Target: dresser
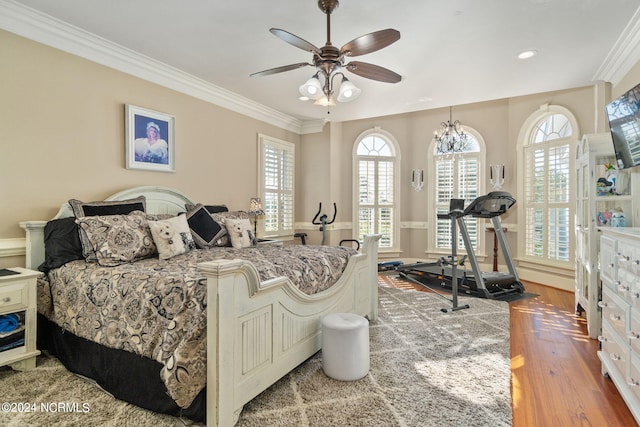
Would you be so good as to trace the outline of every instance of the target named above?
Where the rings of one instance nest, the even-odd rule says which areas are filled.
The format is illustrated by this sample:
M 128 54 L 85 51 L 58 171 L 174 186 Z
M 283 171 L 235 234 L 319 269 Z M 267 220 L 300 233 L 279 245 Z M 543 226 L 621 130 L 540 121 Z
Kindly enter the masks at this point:
M 36 298 L 36 279 L 43 273 L 18 267 L 13 267 L 0 270 L 0 316 L 11 316 L 2 318 L 5 324 L 10 324 L 14 321 L 18 321 L 18 326 L 15 331 L 5 332 L 1 335 L 0 356 L 0 366 L 8 365 L 17 370 L 28 370 L 36 367 L 36 356 L 40 354 L 36 347 L 36 319 L 37 315 Z
M 600 277 L 602 281 L 602 298 L 599 304 L 602 315 L 602 331 L 599 337 L 601 348 L 598 354 L 602 364 L 602 374 L 609 376 L 616 386 L 636 420 L 640 423 L 640 228 L 603 228 L 600 240 Z

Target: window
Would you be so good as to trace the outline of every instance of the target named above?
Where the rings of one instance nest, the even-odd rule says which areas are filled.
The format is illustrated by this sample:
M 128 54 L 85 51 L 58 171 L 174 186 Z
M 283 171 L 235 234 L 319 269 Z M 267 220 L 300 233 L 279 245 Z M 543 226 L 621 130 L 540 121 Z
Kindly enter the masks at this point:
M 398 165 L 397 144 L 390 135 L 377 128 L 366 132 L 357 139 L 355 146 L 355 177 L 354 181 L 356 198 L 356 205 L 354 210 L 356 217 L 354 221 L 357 225 L 355 229 L 357 239 L 362 243 L 365 235 L 370 234 L 382 234 L 379 246 L 381 250 L 394 250 L 399 247 L 398 237 L 399 231 L 398 195 L 397 186 Z
M 263 218 L 262 225 L 258 231 L 261 236 L 268 237 L 283 237 L 292 236 L 294 232 L 294 193 L 295 171 L 295 145 L 291 143 L 259 134 L 259 189 L 265 214 Z
M 483 193 L 484 187 L 480 178 L 480 166 L 484 161 L 484 151 L 481 147 L 480 136 L 470 129 L 465 128 L 468 138 L 468 143 L 464 153 L 452 155 L 437 155 L 435 144 L 431 144 L 430 152 L 431 162 L 435 174 L 429 180 L 433 183 L 434 199 L 434 214 L 431 218 L 431 223 L 435 223 L 435 227 L 428 227 L 436 232 L 431 234 L 430 241 L 430 249 L 435 252 L 451 252 L 451 219 L 438 219 L 437 214 L 448 214 L 451 199 L 465 199 L 465 206 Z M 479 227 L 480 222 L 479 218 L 465 217 L 464 221 L 475 252 L 483 246 L 484 239 Z M 457 248 L 461 251 L 465 251 L 464 243 L 459 232 Z
M 520 252 L 527 260 L 560 265 L 565 264 L 569 267 L 572 260 L 571 237 L 573 226 L 573 204 L 571 194 L 573 163 L 573 149 L 575 142 L 573 135 L 576 130 L 567 114 L 562 114 L 552 109 L 533 116 L 533 125 L 523 141 L 523 204 L 524 224 Z

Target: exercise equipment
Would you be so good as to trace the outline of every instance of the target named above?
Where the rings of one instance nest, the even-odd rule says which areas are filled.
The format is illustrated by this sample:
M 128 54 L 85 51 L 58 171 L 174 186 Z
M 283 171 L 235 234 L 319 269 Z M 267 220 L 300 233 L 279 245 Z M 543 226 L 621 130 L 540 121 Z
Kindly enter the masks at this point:
M 333 204 L 334 211 L 333 212 L 333 218 L 328 222 L 328 217 L 325 213 L 321 215 L 322 207 L 322 202 L 320 202 L 318 211 L 311 222 L 315 225 L 320 225 L 319 230 L 323 232 L 321 245 L 324 245 L 326 240 L 326 226 L 332 224 L 335 220 L 337 213 L 337 206 L 335 202 Z
M 326 239 L 326 235 L 327 225 L 334 223 L 336 218 L 337 212 L 337 206 L 335 202 L 333 204 L 333 215 L 330 221 L 328 219 L 328 215 L 324 214 L 321 214 L 322 210 L 322 202 L 320 202 L 318 211 L 311 222 L 315 225 L 320 225 L 319 231 L 323 232 L 322 233 L 322 238 L 321 245 L 325 245 Z M 339 242 L 340 247 L 347 242 L 356 244 L 356 250 L 360 250 L 360 242 L 356 239 L 344 239 Z M 294 238 L 301 238 L 301 245 L 306 245 L 306 241 L 307 233 L 300 232 L 294 234 Z
M 452 253 L 448 260 L 442 257 L 436 262 L 408 264 L 398 267 L 400 276 L 413 282 L 423 285 L 439 285 L 452 290 L 454 309 L 457 309 L 457 297 L 458 291 L 477 296 L 491 299 L 501 295 L 515 293 L 524 293 L 524 288 L 517 274 L 500 220 L 500 216 L 513 206 L 516 201 L 509 193 L 501 191 L 495 191 L 476 198 L 464 209 L 464 199 L 451 199 L 449 213 L 437 215 L 439 219 L 450 218 L 452 225 Z M 491 219 L 497 237 L 509 272 L 482 272 L 479 267 L 464 219 L 465 216 Z M 467 254 L 458 260 L 457 256 L 457 229 L 459 229 Z M 473 274 L 468 274 L 467 269 L 463 270 L 461 275 L 457 275 L 459 267 L 464 266 L 464 261 L 468 258 Z

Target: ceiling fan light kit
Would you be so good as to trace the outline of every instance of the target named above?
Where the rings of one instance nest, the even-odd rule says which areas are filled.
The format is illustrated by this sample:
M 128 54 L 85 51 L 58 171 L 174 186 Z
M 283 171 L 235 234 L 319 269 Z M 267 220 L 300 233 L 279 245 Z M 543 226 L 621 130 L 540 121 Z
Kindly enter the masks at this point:
M 281 29 L 271 28 L 270 32 L 287 43 L 313 54 L 312 63 L 298 63 L 269 69 L 251 74 L 251 77 L 264 76 L 292 70 L 307 66 L 314 66 L 317 72 L 298 89 L 304 100 L 315 100 L 315 104 L 326 106 L 335 105 L 334 94 L 334 80 L 336 76 L 341 75 L 340 87 L 336 100 L 340 102 L 348 102 L 354 100 L 361 94 L 361 90 L 341 72 L 345 70 L 365 78 L 388 83 L 397 83 L 403 79 L 400 75 L 388 69 L 375 65 L 358 61 L 345 62 L 346 58 L 372 53 L 385 47 L 400 39 L 400 33 L 394 29 L 382 30 L 361 36 L 347 43 L 339 49 L 331 44 L 330 30 L 331 26 L 330 19 L 331 14 L 339 4 L 339 0 L 318 0 L 318 6 L 327 18 L 327 42 L 320 48 L 293 34 Z M 324 81 L 320 82 L 320 75 Z
M 318 72 L 298 88 L 301 95 L 310 99 L 316 99 L 320 98 L 323 94 L 323 88 L 320 82 L 319 77 L 319 72 Z
M 353 100 L 357 98 L 360 94 L 361 90 L 345 77 L 343 76 L 339 92 L 337 99 L 340 102 L 348 102 Z

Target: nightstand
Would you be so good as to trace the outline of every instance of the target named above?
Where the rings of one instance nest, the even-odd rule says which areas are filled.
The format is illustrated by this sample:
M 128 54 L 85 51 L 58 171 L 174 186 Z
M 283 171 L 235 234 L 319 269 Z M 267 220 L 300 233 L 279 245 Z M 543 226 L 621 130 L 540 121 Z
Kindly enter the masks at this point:
M 257 239 L 257 245 L 269 245 L 282 246 L 283 244 L 283 242 L 279 240 L 261 239 Z
M 9 365 L 16 370 L 26 370 L 36 368 L 36 356 L 40 354 L 36 347 L 36 318 L 37 314 L 36 297 L 37 290 L 36 285 L 37 277 L 43 273 L 18 267 L 13 267 L 8 269 L 0 269 L 0 315 L 17 314 L 20 320 L 20 325 L 16 334 L 3 336 L 0 340 L 2 344 L 0 351 L 0 366 Z M 19 332 L 23 325 L 24 335 Z

